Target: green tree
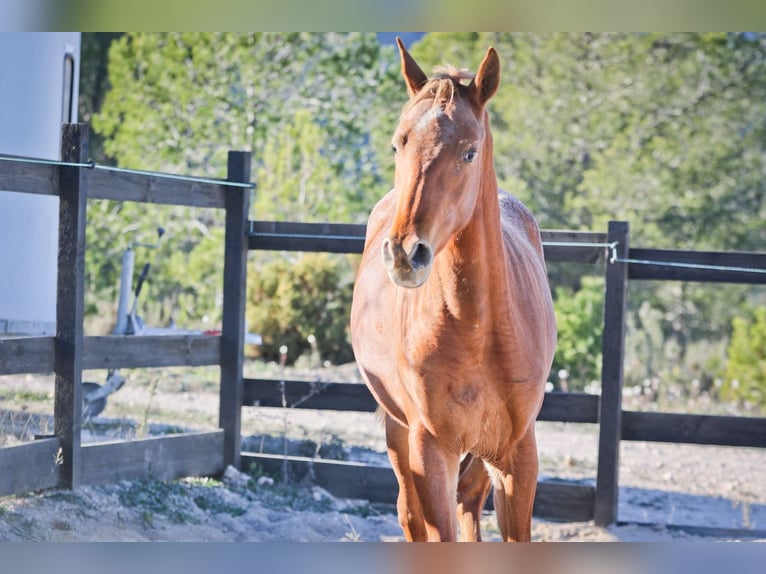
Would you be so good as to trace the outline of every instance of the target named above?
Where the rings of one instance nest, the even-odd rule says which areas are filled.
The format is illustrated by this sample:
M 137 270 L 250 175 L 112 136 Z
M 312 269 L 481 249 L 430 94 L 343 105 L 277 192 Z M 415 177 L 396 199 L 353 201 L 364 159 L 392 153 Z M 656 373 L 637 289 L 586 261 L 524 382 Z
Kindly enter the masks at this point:
M 503 83 L 490 105 L 495 143 L 495 163 L 501 185 L 527 203 L 545 228 L 602 229 L 610 218 L 635 222 L 633 239 L 648 245 L 724 249 L 756 249 L 766 243 L 766 228 L 761 223 L 766 214 L 766 147 L 766 34 L 591 34 L 444 33 L 427 35 L 413 50 L 416 56 L 431 61 L 471 65 L 474 71 L 488 44 L 497 47 L 503 63 Z
M 291 33 L 216 34 L 206 33 L 171 34 L 133 33 L 114 39 L 109 50 L 109 88 L 99 112 L 93 115 L 93 125 L 113 163 L 123 167 L 214 177 L 224 177 L 227 149 L 245 149 L 253 152 L 253 174 L 257 187 L 253 218 L 362 222 L 376 199 L 386 191 L 390 181 L 387 162 L 379 159 L 381 153 L 389 156 L 388 134 L 381 140 L 378 136 L 392 129 L 397 115 L 387 111 L 398 81 L 398 68 L 392 47 L 381 47 L 374 34 L 325 34 Z M 158 224 L 168 229 L 161 252 L 146 255 L 156 261 L 144 296 L 152 319 L 163 322 L 171 318 L 196 323 L 220 320 L 220 285 L 223 257 L 213 256 L 212 242 L 221 238 L 222 212 L 197 208 L 153 208 L 127 203 L 99 202 L 89 210 L 88 297 L 90 315 L 104 314 L 104 306 L 116 300 L 120 253 L 129 242 L 152 236 Z
M 721 395 L 725 398 L 758 407 L 766 407 L 766 307 L 756 310 L 753 320 L 748 320 L 742 317 L 735 317 L 732 322 L 733 331 L 728 350 L 728 361 L 725 373 L 725 380 L 721 390 Z
M 228 34 L 195 33 L 173 34 L 137 33 L 123 36 L 111 46 L 109 68 L 110 89 L 100 113 L 94 117 L 94 127 L 107 138 L 106 150 L 121 166 L 192 173 L 216 177 L 224 176 L 227 149 L 252 150 L 257 167 L 270 140 L 292 124 L 296 113 L 310 111 L 310 118 L 322 127 L 321 153 L 330 161 L 339 178 L 349 181 L 368 178 L 379 186 L 376 152 L 389 147 L 381 143 L 370 145 L 373 126 L 387 122 L 379 104 L 390 95 L 396 72 L 393 50 L 381 48 L 374 34 L 348 34 L 274 33 Z M 357 188 L 357 193 L 374 195 L 374 189 Z

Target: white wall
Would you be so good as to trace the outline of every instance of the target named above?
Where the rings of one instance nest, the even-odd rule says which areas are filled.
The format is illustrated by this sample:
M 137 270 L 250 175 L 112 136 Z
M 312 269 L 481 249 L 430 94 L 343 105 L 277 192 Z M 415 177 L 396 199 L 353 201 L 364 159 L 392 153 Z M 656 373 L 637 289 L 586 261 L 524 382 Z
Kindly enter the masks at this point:
M 74 61 L 71 119 L 76 122 L 80 56 L 80 33 L 36 33 L 0 33 L 0 154 L 4 154 L 58 160 L 59 156 L 61 126 L 63 118 L 65 56 L 70 53 Z M 55 333 L 58 198 L 0 191 L 0 333 L 51 335 Z

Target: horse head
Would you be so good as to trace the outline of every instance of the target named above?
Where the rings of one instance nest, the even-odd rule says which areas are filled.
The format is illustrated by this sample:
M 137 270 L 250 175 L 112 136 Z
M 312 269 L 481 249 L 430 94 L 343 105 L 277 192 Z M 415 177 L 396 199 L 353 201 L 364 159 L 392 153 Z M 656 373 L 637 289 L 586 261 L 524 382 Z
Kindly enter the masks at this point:
M 492 170 L 492 146 L 484 105 L 494 94 L 499 84 L 500 68 L 499 58 L 494 48 L 489 48 L 475 75 L 452 69 L 441 70 L 430 80 L 405 48 L 401 40 L 397 39 L 401 58 L 402 71 L 410 98 L 404 108 L 392 140 L 395 157 L 395 185 L 397 206 L 391 228 L 382 245 L 382 259 L 391 280 L 399 286 L 413 288 L 421 286 L 429 276 L 435 257 L 468 223 L 476 208 L 483 175 Z

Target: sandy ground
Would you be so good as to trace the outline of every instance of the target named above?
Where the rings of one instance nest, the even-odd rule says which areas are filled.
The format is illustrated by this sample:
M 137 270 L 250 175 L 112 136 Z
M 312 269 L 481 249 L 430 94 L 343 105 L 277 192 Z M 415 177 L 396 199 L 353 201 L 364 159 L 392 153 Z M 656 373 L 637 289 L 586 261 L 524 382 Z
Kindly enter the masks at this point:
M 125 482 L 114 485 L 82 488 L 75 492 L 51 491 L 0 499 L 0 541 L 402 541 L 393 507 L 360 500 L 340 500 L 311 484 L 285 484 L 263 476 L 251 476 L 230 468 L 221 480 L 193 478 L 172 482 Z M 621 449 L 618 525 L 603 529 L 591 523 L 559 523 L 534 519 L 533 541 L 766 540 L 766 450 L 756 449 L 623 442 Z M 199 384 L 191 391 L 184 378 L 151 373 L 136 377 L 110 399 L 106 412 L 83 432 L 85 441 L 137 435 L 163 429 L 154 419 L 167 420 L 175 410 L 179 415 L 177 424 L 202 431 L 215 426 L 218 390 L 211 384 Z M 373 414 L 249 408 L 243 410 L 243 430 L 251 445 L 264 445 L 263 436 L 299 441 L 307 449 L 331 445 L 350 458 L 385 465 L 383 430 Z M 593 482 L 596 474 L 597 426 L 559 423 L 537 423 L 542 477 L 556 477 Z M 28 434 L 42 429 L 50 417 L 29 415 L 49 408 L 42 399 L 51 382 L 40 377 L 1 380 L 0 423 L 22 425 Z M 485 539 L 498 540 L 493 513 L 486 513 L 482 524 Z

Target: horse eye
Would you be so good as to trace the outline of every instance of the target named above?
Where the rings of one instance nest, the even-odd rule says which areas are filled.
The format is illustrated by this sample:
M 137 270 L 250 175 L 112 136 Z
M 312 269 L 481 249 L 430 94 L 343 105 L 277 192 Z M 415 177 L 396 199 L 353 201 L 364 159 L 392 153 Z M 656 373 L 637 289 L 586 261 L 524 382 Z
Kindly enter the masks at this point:
M 473 162 L 477 154 L 477 150 L 471 149 L 464 154 L 463 159 L 464 162 L 469 163 Z

